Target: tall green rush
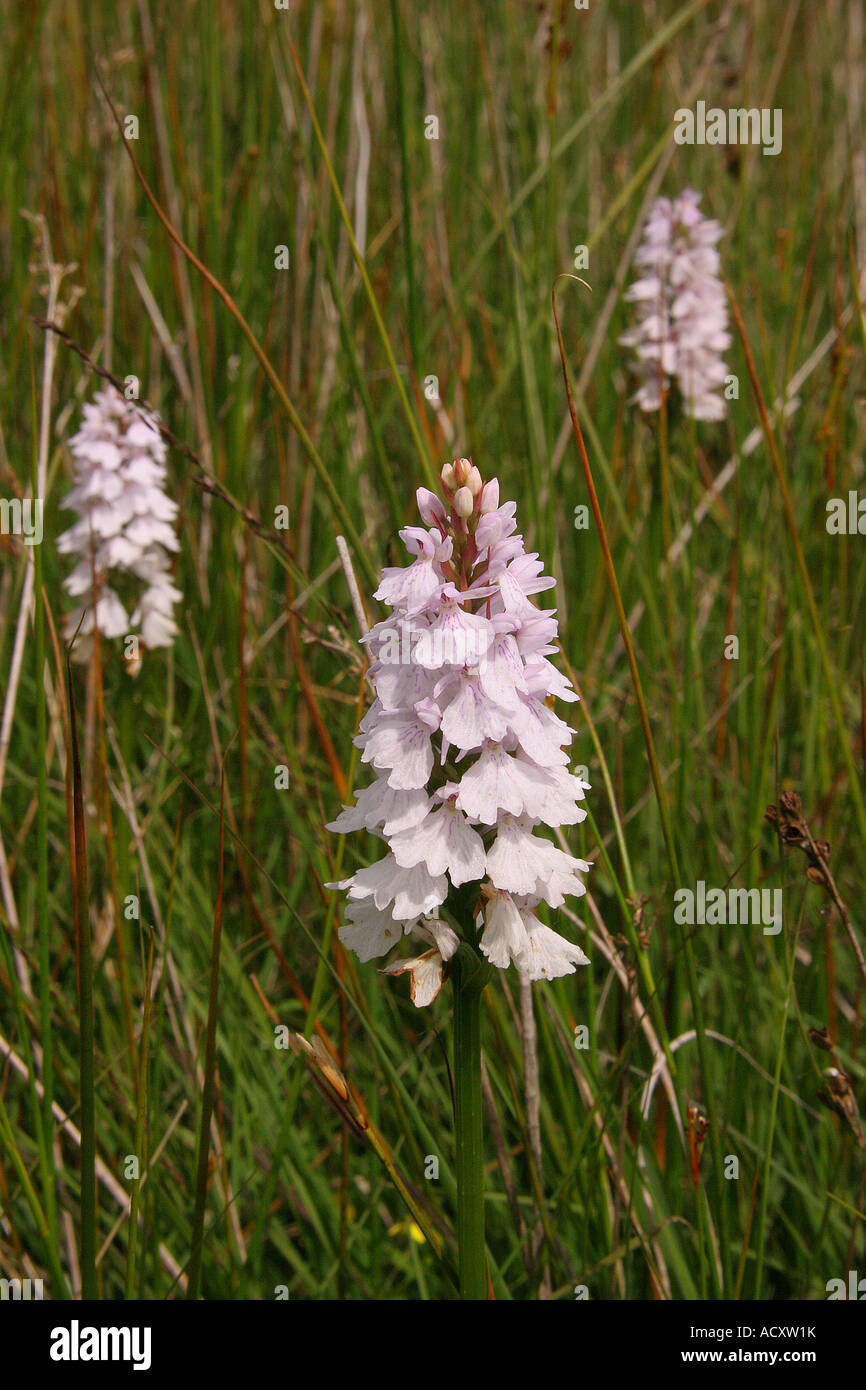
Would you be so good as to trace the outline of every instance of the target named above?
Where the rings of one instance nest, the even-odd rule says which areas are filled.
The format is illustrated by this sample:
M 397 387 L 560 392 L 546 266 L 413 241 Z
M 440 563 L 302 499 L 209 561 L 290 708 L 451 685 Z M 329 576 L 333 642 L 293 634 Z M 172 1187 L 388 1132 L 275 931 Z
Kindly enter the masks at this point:
M 219 977 L 223 898 L 225 803 L 225 773 L 223 768 L 221 783 L 218 849 L 218 872 L 212 943 L 208 1011 L 202 1097 L 197 1150 L 195 1202 L 192 1226 L 191 1254 L 189 1264 L 186 1297 L 189 1301 L 197 1299 L 200 1280 L 203 1232 L 207 1190 L 210 1124 L 215 1100 L 216 1032 L 219 995 Z
M 96 1255 L 97 1217 L 97 1190 L 95 1170 L 95 1094 L 94 1079 L 95 1049 L 92 944 L 89 911 L 86 828 L 70 646 L 67 650 L 67 668 L 70 738 L 70 755 L 73 791 L 73 830 L 75 877 L 75 921 L 78 952 L 78 977 L 80 1076 L 81 1177 L 80 1184 L 82 1296 L 84 1300 L 97 1298 Z

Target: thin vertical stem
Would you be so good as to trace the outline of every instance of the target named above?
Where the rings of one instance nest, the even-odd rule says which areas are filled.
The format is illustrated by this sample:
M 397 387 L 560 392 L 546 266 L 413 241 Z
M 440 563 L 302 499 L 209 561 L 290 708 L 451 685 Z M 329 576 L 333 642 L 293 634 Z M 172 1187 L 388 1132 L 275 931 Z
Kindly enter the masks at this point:
M 765 1252 L 769 1193 L 772 1176 L 772 1161 L 781 1078 L 785 1052 L 785 1039 L 791 1000 L 793 977 L 799 933 L 798 925 L 790 955 L 785 994 L 780 1025 L 779 1039 L 767 1127 L 760 1196 L 759 1200 L 756 1242 L 754 1296 L 755 1302 L 761 1299 Z
M 460 1296 L 463 1300 L 483 1300 L 487 1298 L 488 1284 L 485 1242 L 483 1126 L 481 1070 L 481 1002 L 490 967 L 465 941 L 459 948 L 454 960 L 454 1069 L 455 1103 L 458 1261 Z
M 37 764 L 37 897 L 36 902 L 39 975 L 40 1040 L 42 1051 L 42 1132 L 40 1146 L 44 1203 L 53 1261 L 57 1261 L 57 1208 L 55 1184 L 53 1133 L 53 1044 L 52 1031 L 50 919 L 48 901 L 48 836 L 47 729 L 45 689 L 45 614 L 42 587 L 42 542 L 32 547 L 31 560 L 34 567 L 34 634 Z M 32 492 L 36 507 L 44 507 L 44 498 L 39 490 L 38 471 L 38 452 L 34 450 L 32 473 Z M 35 385 L 31 368 L 34 419 L 36 414 Z M 59 1288 L 55 1297 L 61 1297 Z
M 196 1168 L 195 1200 L 192 1227 L 191 1252 L 188 1268 L 188 1281 L 186 1298 L 191 1301 L 198 1298 L 202 1259 L 203 1235 L 208 1182 L 208 1166 L 210 1127 L 216 1096 L 216 1035 L 219 999 L 219 982 L 223 903 L 225 807 L 225 771 L 223 767 L 221 778 L 216 897 L 212 941 L 210 979 L 202 1097 Z
M 73 821 L 75 876 L 75 918 L 77 942 L 79 1010 L 81 1159 L 80 1170 L 81 1250 L 80 1254 L 82 1299 L 87 1300 L 97 1298 L 96 1258 L 97 1194 L 95 1167 L 95 1094 L 94 1071 L 95 1039 L 93 1000 L 93 963 L 89 911 L 85 814 L 73 682 L 69 652 L 66 653 L 69 702 L 70 754 L 73 790 Z
M 151 927 L 149 943 L 144 995 L 140 1061 L 138 1069 L 139 1083 L 137 1091 L 137 1103 L 135 1153 L 138 1163 L 138 1175 L 134 1180 L 130 1195 L 129 1226 L 125 1288 L 125 1297 L 127 1301 L 134 1299 L 138 1228 L 141 1187 L 149 1161 L 144 1152 L 148 1101 L 148 1083 L 147 1085 L 152 995 L 154 948 L 154 933 Z
M 663 388 L 659 419 L 658 439 L 660 474 L 660 504 L 662 528 L 662 560 L 668 628 L 667 638 L 671 664 L 674 659 L 674 645 L 673 636 L 676 624 L 676 603 L 674 591 L 674 578 L 669 557 L 671 545 L 670 506 L 670 484 L 667 403 L 666 394 Z
M 458 1236 L 460 1296 L 464 1299 L 487 1299 L 487 1281 L 484 1232 L 483 1113 L 482 1108 L 480 1029 L 481 990 L 459 985 L 455 986 L 454 1061 L 456 1116 L 456 1168 L 458 1191 L 457 1232 Z

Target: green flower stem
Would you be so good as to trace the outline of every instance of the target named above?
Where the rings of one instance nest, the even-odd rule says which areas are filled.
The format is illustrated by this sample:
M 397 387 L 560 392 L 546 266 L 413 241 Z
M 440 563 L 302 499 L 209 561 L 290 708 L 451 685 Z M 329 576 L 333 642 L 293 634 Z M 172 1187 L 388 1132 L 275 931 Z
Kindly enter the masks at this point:
M 481 1000 L 489 973 L 488 965 L 468 944 L 462 943 L 454 959 L 454 1061 L 456 1146 L 458 1264 L 461 1299 L 487 1299 L 488 1281 L 485 1243 L 483 1125 L 481 1078 Z

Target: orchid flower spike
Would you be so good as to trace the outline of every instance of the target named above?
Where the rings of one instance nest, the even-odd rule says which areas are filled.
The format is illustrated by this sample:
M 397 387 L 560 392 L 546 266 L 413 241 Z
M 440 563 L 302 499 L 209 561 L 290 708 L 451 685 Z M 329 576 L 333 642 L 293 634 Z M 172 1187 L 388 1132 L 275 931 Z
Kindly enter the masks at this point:
M 370 678 L 376 696 L 355 740 L 376 778 L 328 828 L 339 833 L 365 829 L 385 841 L 386 856 L 332 887 L 347 890 L 348 905 L 339 938 L 364 961 L 386 955 L 406 934 L 424 941 L 428 948 L 420 956 L 390 962 L 385 973 L 410 975 L 410 994 L 417 1006 L 429 1004 L 442 986 L 444 968 L 464 939 L 498 968 L 513 966 L 529 980 L 554 979 L 590 962 L 580 948 L 544 925 L 534 913 L 541 901 L 553 908 L 586 891 L 581 876 L 590 866 L 555 846 L 537 830 L 580 823 L 587 814 L 580 804 L 589 785 L 567 770 L 572 730 L 547 706 L 549 696 L 575 702 L 577 693 L 549 659 L 558 630 L 554 609 L 539 610 L 532 597 L 554 586 L 536 554 L 527 554 L 516 527 L 514 502 L 499 503 L 498 480 L 484 481 L 470 460 L 460 459 L 442 469 L 446 504 L 426 489 L 418 489 L 418 506 L 427 529 L 410 526 L 399 533 L 414 561 L 406 567 L 385 569 L 376 596 L 394 610 L 365 637 L 371 657 Z M 453 911 L 458 893 L 463 911 Z
M 78 659 L 86 659 L 95 628 L 107 638 L 137 634 L 146 649 L 170 646 L 177 632 L 172 609 L 182 596 L 171 580 L 169 553 L 179 549 L 174 527 L 179 506 L 166 494 L 166 445 L 152 415 L 109 385 L 84 406 L 84 423 L 70 441 L 76 484 L 63 505 L 79 514 L 76 523 L 58 538 L 58 550 L 78 559 L 64 586 L 79 606 L 65 618 L 66 638 L 79 633 L 74 652 Z M 111 575 L 126 575 L 143 587 L 130 617 L 120 596 L 108 581 Z
M 642 382 L 634 398 L 645 413 L 660 410 L 663 396 L 675 378 L 687 414 L 697 420 L 720 420 L 725 414 L 725 399 L 721 389 L 726 381 L 727 369 L 721 355 L 730 345 L 726 296 L 720 276 L 720 257 L 715 245 L 723 234 L 719 222 L 704 217 L 697 207 L 701 195 L 687 189 L 674 202 L 660 197 L 652 206 L 634 262 L 639 274 L 625 296 L 637 306 L 637 325 L 619 337 L 620 344 L 636 349 L 636 370 Z

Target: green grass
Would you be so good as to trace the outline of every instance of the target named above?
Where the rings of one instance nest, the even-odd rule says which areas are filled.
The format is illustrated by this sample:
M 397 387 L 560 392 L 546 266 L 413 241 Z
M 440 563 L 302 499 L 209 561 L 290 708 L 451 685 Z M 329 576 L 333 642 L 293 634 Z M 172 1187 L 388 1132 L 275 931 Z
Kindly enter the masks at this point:
M 451 990 L 418 1012 L 406 986 L 340 952 L 338 897 L 322 888 L 375 853 L 374 842 L 324 831 L 359 774 L 352 738 L 366 698 L 359 635 L 334 537 L 345 534 L 371 619 L 375 573 L 402 560 L 396 529 L 414 522 L 414 490 L 463 453 L 517 500 L 521 528 L 556 578 L 563 658 L 580 687 L 573 761 L 589 767 L 591 818 L 568 834 L 569 848 L 593 862 L 588 897 L 555 919 L 591 956 L 592 968 L 533 990 L 540 1099 L 536 1158 L 517 977 L 497 971 L 482 1003 L 488 1268 L 497 1299 L 590 1298 L 817 1298 L 863 1256 L 864 1147 L 856 1123 L 818 1103 L 829 1065 L 863 1093 L 862 978 L 839 910 L 763 818 L 767 804 L 796 789 L 813 837 L 830 841 L 833 878 L 862 944 L 865 912 L 864 537 L 827 534 L 826 501 L 864 486 L 863 332 L 855 277 L 864 264 L 863 113 L 848 69 L 862 63 L 853 0 L 830 9 L 710 0 L 488 6 L 387 4 L 127 6 L 60 0 L 26 8 L 3 0 L 0 66 L 0 498 L 43 488 L 45 540 L 36 550 L 0 535 L 0 714 L 11 730 L 0 794 L 0 1275 L 45 1277 L 46 1297 L 78 1296 L 93 1264 L 100 1297 L 180 1298 L 191 1280 L 203 1298 L 430 1299 L 454 1297 L 456 1184 L 451 1078 Z M 74 666 L 92 954 L 93 1037 L 79 1011 L 69 710 L 61 632 L 70 436 L 99 378 L 32 319 L 50 316 L 97 365 L 130 376 L 190 453 L 171 451 L 172 493 L 180 502 L 181 637 L 129 679 L 116 642 L 102 644 L 101 677 Z M 648 198 L 689 186 L 725 227 L 722 262 L 745 326 L 727 355 L 740 387 L 724 425 L 691 425 L 672 400 L 665 429 L 628 403 L 633 383 L 617 337 L 627 324 L 628 243 Z M 585 244 L 589 291 L 563 280 L 556 291 L 568 369 L 634 651 L 659 773 L 658 798 L 597 528 L 575 529 L 575 507 L 591 502 L 569 419 L 549 296 Z M 672 145 L 674 111 L 701 98 L 709 105 L 781 107 L 783 152 Z M 701 879 L 713 886 L 784 888 L 784 931 L 674 923 L 674 892 Z M 333 1044 L 342 1080 L 284 1042 L 279 1027 Z M 689 1106 L 714 1120 L 693 1181 Z M 120 118 L 137 115 L 140 137 L 125 149 L 100 90 L 100 78 Z M 212 281 L 173 242 L 135 174 L 129 151 L 168 221 Z M 46 244 L 32 218 L 44 219 L 53 261 L 68 270 L 47 304 Z M 774 404 L 823 342 L 784 420 Z M 220 870 L 220 777 L 225 770 L 225 823 Z M 98 1202 L 88 1204 L 88 1163 L 95 1162 Z M 715 500 L 707 488 L 740 451 Z M 769 416 L 765 432 L 746 349 Z M 45 601 L 22 619 L 34 582 Z M 832 1055 L 809 1036 L 827 1025 Z

